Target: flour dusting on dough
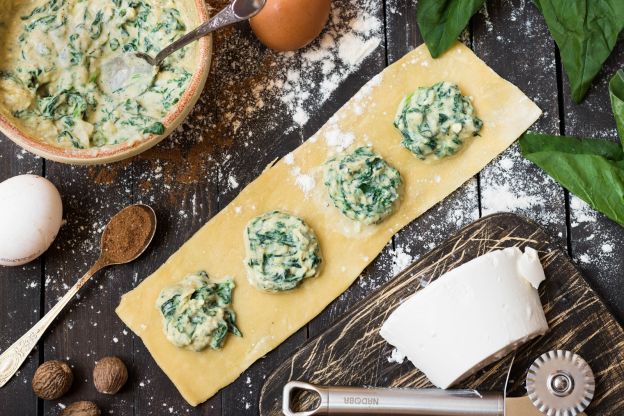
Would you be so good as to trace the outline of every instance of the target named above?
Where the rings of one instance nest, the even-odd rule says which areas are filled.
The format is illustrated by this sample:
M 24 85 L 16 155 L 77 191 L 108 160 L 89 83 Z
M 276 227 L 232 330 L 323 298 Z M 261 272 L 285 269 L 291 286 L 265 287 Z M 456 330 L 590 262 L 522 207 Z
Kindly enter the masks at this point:
M 297 178 L 296 182 L 297 184 L 306 194 L 311 191 L 314 187 L 315 186 L 315 182 L 313 177 L 308 175 L 301 175 Z
M 341 151 L 347 148 L 354 142 L 355 138 L 354 134 L 350 132 L 343 132 L 335 123 L 325 134 L 325 139 L 327 146 L 334 148 L 339 151 Z
M 295 177 L 295 183 L 303 192 L 306 198 L 307 198 L 310 192 L 314 189 L 315 185 L 315 180 L 313 176 L 306 174 L 301 173 L 301 169 L 299 167 L 295 167 L 291 170 L 291 174 Z

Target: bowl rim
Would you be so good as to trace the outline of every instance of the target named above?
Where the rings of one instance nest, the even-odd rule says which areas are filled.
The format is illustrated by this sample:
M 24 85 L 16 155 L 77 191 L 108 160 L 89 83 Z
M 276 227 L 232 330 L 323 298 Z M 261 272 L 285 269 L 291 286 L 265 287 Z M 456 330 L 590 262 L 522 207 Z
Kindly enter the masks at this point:
M 156 145 L 170 134 L 183 120 L 197 101 L 204 87 L 211 66 L 213 43 L 211 34 L 198 40 L 199 50 L 194 71 L 188 86 L 178 102 L 165 116 L 161 121 L 165 127 L 165 133 L 161 135 L 151 134 L 136 140 L 132 140 L 118 144 L 96 148 L 80 149 L 57 147 L 34 137 L 22 131 L 9 119 L 0 112 L 0 131 L 8 138 L 20 147 L 45 159 L 63 163 L 76 164 L 104 164 L 122 160 L 138 154 Z M 204 0 L 193 0 L 194 8 L 199 15 L 200 24 L 206 22 L 209 17 L 208 8 Z

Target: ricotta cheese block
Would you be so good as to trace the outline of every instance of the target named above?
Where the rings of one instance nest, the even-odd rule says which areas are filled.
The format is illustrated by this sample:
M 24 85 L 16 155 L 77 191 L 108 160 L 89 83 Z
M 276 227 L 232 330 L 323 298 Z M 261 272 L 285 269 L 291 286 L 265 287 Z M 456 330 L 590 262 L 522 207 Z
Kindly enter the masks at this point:
M 438 387 L 447 388 L 502 357 L 525 342 L 546 332 L 548 327 L 537 289 L 545 277 L 537 252 L 528 246 L 523 254 L 519 248 L 513 247 L 488 253 L 464 264 L 444 274 L 432 283 L 409 298 L 392 313 L 380 329 L 381 336 L 403 354 Z

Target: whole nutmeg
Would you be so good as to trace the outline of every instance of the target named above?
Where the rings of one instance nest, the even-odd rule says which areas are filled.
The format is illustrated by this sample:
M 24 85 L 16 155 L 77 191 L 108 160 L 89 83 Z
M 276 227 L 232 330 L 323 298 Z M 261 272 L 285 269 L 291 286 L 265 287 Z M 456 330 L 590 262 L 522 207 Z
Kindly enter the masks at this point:
M 56 360 L 50 360 L 40 365 L 35 372 L 32 381 L 32 387 L 35 394 L 42 399 L 47 400 L 54 400 L 59 398 L 65 394 L 71 387 L 73 380 L 73 374 L 68 364 L 62 361 Z
M 75 402 L 69 405 L 61 412 L 60 416 L 97 416 L 101 415 L 101 411 L 95 403 L 88 401 L 78 401 L 80 402 Z
M 121 389 L 128 379 L 128 374 L 127 369 L 122 360 L 117 357 L 111 356 L 109 357 L 105 357 L 96 362 L 93 372 L 93 378 L 95 386 L 98 392 L 106 394 L 116 394 Z

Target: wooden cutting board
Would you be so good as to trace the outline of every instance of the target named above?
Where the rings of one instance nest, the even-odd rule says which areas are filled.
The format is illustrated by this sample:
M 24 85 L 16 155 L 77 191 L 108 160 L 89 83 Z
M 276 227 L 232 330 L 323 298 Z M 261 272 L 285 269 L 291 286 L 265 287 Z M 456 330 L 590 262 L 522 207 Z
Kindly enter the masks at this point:
M 524 381 L 528 367 L 541 353 L 554 349 L 567 349 L 580 354 L 590 365 L 596 377 L 596 396 L 587 411 L 587 415 L 624 415 L 624 330 L 582 276 L 569 257 L 534 223 L 517 215 L 504 213 L 489 216 L 475 222 L 464 229 L 402 272 L 353 308 L 331 327 L 317 337 L 308 341 L 292 356 L 276 369 L 263 386 L 260 399 L 260 415 L 281 415 L 282 388 L 287 381 L 296 380 L 328 385 L 396 387 L 432 387 L 425 377 L 407 360 L 401 364 L 389 361 L 392 349 L 379 335 L 379 329 L 388 316 L 403 300 L 442 274 L 476 257 L 497 249 L 515 246 L 523 248 L 528 245 L 538 250 L 547 278 L 540 288 L 540 295 L 550 327 L 548 333 L 517 350 L 509 388 L 510 396 L 525 396 Z M 459 387 L 502 391 L 511 357 L 506 357 L 465 380 Z

